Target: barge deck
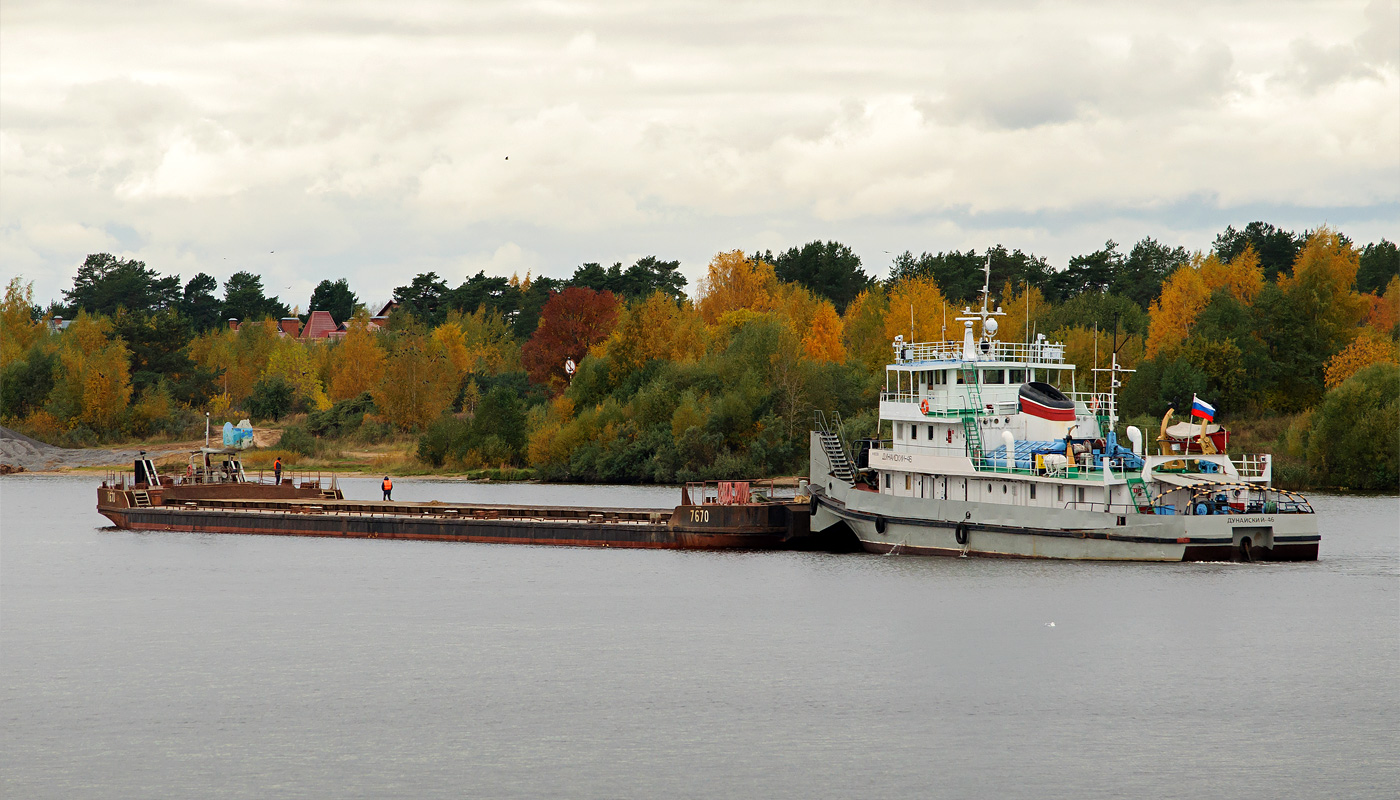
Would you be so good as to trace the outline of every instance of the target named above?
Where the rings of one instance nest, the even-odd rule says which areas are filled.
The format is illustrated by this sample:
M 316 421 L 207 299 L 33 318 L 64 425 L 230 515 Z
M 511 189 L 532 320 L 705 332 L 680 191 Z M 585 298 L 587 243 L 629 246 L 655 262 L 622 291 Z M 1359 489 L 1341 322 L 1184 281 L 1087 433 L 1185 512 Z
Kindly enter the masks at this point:
M 358 501 L 335 498 L 179 497 L 176 491 L 154 497 L 140 488 L 110 485 L 98 489 L 98 510 L 118 528 L 135 530 L 451 541 L 494 543 L 669 549 L 784 549 L 801 546 L 808 535 L 809 508 L 804 498 L 774 499 L 772 494 L 750 494 L 748 482 L 723 482 L 708 493 L 704 485 L 688 485 L 682 496 L 682 504 L 672 509 L 589 508 L 521 505 Z

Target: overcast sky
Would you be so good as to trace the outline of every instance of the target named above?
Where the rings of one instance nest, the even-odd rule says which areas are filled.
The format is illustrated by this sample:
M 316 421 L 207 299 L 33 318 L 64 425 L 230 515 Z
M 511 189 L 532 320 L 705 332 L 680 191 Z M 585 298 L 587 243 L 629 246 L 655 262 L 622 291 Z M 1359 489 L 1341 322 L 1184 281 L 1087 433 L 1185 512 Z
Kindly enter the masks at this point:
M 165 274 L 256 272 L 283 301 L 304 306 L 319 279 L 346 277 L 363 301 L 382 300 L 420 271 L 434 270 L 454 285 L 477 271 L 568 276 L 580 262 L 629 262 L 644 254 L 680 260 L 691 284 L 718 250 L 782 249 L 821 237 L 851 244 L 873 275 L 884 276 L 892 254 L 1005 244 L 1046 256 L 1055 267 L 1114 238 L 1125 246 L 1146 236 L 1200 250 L 1226 225 L 1261 219 L 1299 230 L 1332 223 L 1361 243 L 1400 235 L 1400 3 L 1376 2 L 821 2 L 396 2 L 6 0 L 0 8 L 0 274 L 33 280 L 38 301 L 58 298 L 87 252 L 109 252 L 140 259 Z

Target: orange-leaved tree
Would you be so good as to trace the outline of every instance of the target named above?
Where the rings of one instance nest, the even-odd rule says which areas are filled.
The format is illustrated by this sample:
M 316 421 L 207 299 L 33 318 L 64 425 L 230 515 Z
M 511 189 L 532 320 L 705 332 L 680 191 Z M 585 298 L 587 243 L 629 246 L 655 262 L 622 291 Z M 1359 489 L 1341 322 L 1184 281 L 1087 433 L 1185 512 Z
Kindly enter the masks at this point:
M 330 351 L 330 369 L 329 396 L 333 403 L 355 397 L 376 387 L 383 378 L 385 357 L 379 341 L 381 334 L 369 328 L 367 315 L 363 312 L 347 323 L 347 334 Z
M 772 265 L 745 256 L 741 250 L 718 253 L 710 263 L 706 275 L 697 285 L 698 309 L 707 325 L 717 325 L 725 314 L 742 309 L 761 313 L 775 310 L 778 306 L 779 283 Z
M 845 362 L 846 350 L 843 341 L 843 322 L 830 301 L 822 300 L 818 306 L 802 342 L 803 350 L 810 359 L 823 362 Z
M 1400 363 L 1396 345 L 1390 338 L 1373 328 L 1368 327 L 1347 346 L 1329 359 L 1325 368 L 1325 384 L 1329 389 L 1338 386 L 1357 372 L 1375 363 Z
M 1192 264 L 1181 266 L 1169 275 L 1163 286 L 1161 295 L 1153 301 L 1149 309 L 1150 320 L 1146 348 L 1147 358 L 1176 352 L 1187 339 L 1196 320 L 1209 301 L 1210 291 L 1201 273 L 1202 256 L 1198 253 L 1193 256 Z
M 961 339 L 960 326 L 953 318 L 959 310 L 949 305 L 937 284 L 931 277 L 916 277 L 903 280 L 890 287 L 888 294 L 889 299 L 883 330 L 886 344 L 893 342 L 894 338 L 901 335 L 909 342 L 941 341 L 944 337 L 944 319 L 948 320 L 948 330 L 957 330 L 958 334 L 948 337 Z
M 522 346 L 521 359 L 532 382 L 549 387 L 556 392 L 560 392 L 569 384 L 564 364 L 569 360 L 579 363 L 593 346 L 607 339 L 616 325 L 619 317 L 619 300 L 609 291 L 600 291 L 579 287 L 568 287 L 562 292 L 551 294 L 541 312 L 539 324 L 529 341 Z

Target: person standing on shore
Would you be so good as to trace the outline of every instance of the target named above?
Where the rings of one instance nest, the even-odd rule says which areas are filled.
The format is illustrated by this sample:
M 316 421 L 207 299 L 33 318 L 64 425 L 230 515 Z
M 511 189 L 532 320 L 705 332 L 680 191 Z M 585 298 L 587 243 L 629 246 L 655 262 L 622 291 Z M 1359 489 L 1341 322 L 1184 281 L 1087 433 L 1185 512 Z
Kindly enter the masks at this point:
M 388 501 L 392 501 L 391 492 L 392 494 L 393 483 L 387 475 L 383 479 L 382 486 L 383 496 L 383 500 Z
M 282 469 L 282 463 L 279 455 L 275 459 L 273 464 L 274 476 L 274 484 L 280 485 L 281 482 L 280 477 Z

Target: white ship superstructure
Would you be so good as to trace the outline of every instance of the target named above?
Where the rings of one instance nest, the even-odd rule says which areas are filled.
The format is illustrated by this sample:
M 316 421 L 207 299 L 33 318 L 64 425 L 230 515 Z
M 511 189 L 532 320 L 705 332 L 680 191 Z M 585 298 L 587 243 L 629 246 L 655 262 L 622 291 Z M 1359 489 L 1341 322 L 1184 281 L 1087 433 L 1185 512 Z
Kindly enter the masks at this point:
M 1141 430 L 1128 427 L 1129 446 L 1120 445 L 1114 432 L 1119 371 L 1115 357 L 1105 371 L 1109 392 L 1076 392 L 1075 365 L 1064 362 L 1064 346 L 1039 336 L 1032 342 L 1003 342 L 996 339 L 998 311 L 988 311 L 984 285 L 982 310 L 963 312 L 963 340 L 914 343 L 896 339 L 879 404 L 881 427 L 889 423 L 893 439 L 854 441 L 854 463 L 838 428 L 824 424 L 812 434 L 813 530 L 846 523 L 869 551 L 879 552 L 1123 560 L 1315 560 L 1320 539 L 1311 507 L 1300 495 L 1271 488 L 1270 457 L 1207 453 L 1147 455 Z

